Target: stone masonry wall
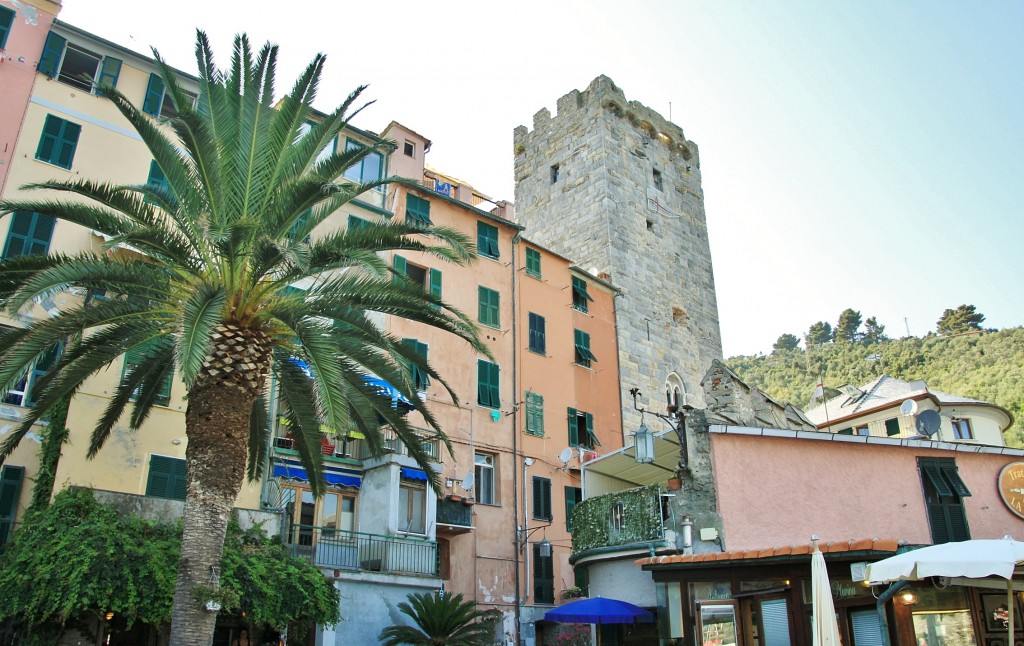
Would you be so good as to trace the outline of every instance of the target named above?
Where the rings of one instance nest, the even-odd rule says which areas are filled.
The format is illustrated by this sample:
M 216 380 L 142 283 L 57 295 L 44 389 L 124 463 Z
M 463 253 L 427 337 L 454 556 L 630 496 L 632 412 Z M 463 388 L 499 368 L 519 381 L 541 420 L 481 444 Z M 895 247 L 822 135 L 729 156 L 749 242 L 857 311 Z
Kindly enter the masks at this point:
M 664 409 L 664 381 L 673 370 L 681 377 L 688 395 L 686 403 L 700 407 L 704 402 L 699 382 L 711 360 L 721 358 L 721 338 L 696 144 L 685 139 L 682 129 L 645 106 L 628 100 L 609 78 L 600 75 L 584 92 L 574 90 L 559 99 L 555 117 L 545 108 L 535 114 L 532 131 L 521 125 L 514 131 L 516 216 L 530 238 L 575 261 L 581 268 L 609 274 L 611 282 L 623 291 L 616 305 L 618 327 L 624 432 L 630 433 L 640 424 L 627 389 L 638 386 L 645 397 L 639 403 L 655 411 Z

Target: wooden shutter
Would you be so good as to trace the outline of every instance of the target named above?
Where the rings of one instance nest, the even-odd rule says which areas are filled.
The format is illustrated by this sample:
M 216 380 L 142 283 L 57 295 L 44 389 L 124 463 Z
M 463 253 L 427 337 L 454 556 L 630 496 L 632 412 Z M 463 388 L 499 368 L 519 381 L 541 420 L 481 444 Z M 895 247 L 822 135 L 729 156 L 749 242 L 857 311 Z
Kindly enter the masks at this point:
M 104 57 L 100 70 L 99 77 L 97 83 L 100 86 L 108 85 L 112 87 L 116 87 L 123 62 L 119 59 L 111 57 Z M 99 91 L 98 94 L 103 95 Z
M 396 275 L 395 278 L 398 279 L 406 276 L 407 268 L 407 262 L 405 258 L 397 254 L 393 256 L 393 268 Z
M 51 78 L 57 75 L 61 58 L 66 44 L 66 39 L 52 31 L 50 31 L 47 37 L 37 70 Z
M 580 488 L 569 486 L 564 486 L 564 496 L 566 515 L 566 524 L 568 532 L 572 532 L 572 515 L 576 505 L 580 502 L 582 493 Z
M 17 466 L 3 466 L 0 472 L 0 545 L 4 544 L 10 538 L 15 521 L 25 468 Z
M 554 602 L 554 586 L 553 557 L 549 556 L 543 558 L 540 554 L 540 547 L 537 543 L 533 544 L 534 580 L 534 602 L 549 604 Z
M 164 83 L 160 76 L 151 72 L 143 104 L 143 112 L 155 117 L 159 116 L 164 96 Z
M 0 49 L 4 48 L 14 20 L 15 12 L 7 7 L 0 7 Z
M 526 432 L 533 435 L 543 437 L 544 433 L 543 410 L 543 396 L 529 391 L 526 395 Z
M 186 461 L 181 459 L 152 455 L 150 462 L 150 469 L 146 492 L 147 496 L 180 500 L 184 500 L 187 492 L 186 475 Z
M 61 167 L 67 169 L 71 168 L 81 130 L 81 125 L 66 121 L 62 122 L 62 131 L 57 152 L 56 160 L 52 162 Z
M 431 268 L 429 271 L 429 290 L 431 295 L 439 299 L 442 299 L 442 272 L 436 269 Z
M 56 220 L 52 216 L 23 211 L 17 211 L 13 214 L 2 257 L 6 258 L 36 254 L 47 254 Z
M 413 194 L 408 193 L 406 203 L 406 222 L 421 225 L 431 225 L 430 214 L 430 202 Z
M 579 443 L 578 413 L 575 408 L 568 408 L 568 440 L 570 446 L 578 446 L 580 442 Z

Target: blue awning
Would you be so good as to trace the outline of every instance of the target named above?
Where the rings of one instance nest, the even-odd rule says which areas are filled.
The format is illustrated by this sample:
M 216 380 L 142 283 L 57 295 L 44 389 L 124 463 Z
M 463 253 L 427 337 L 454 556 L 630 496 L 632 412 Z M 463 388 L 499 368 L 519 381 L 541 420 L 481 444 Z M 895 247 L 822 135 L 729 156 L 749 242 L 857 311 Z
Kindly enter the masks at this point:
M 428 479 L 426 474 L 423 470 L 406 467 L 401 467 L 401 477 L 406 479 L 426 481 Z
M 280 477 L 308 482 L 309 478 L 307 472 L 301 467 L 290 464 L 275 464 L 271 477 Z M 361 483 L 361 478 L 354 476 L 332 471 L 325 471 L 324 475 L 324 479 L 328 484 L 345 486 L 360 487 Z

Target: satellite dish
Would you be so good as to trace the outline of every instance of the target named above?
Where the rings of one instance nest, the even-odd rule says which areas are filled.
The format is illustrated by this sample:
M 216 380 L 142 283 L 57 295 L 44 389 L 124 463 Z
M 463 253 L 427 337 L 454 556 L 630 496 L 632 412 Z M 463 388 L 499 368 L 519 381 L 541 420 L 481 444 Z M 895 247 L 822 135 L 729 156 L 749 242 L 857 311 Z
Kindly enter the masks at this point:
M 901 414 L 909 416 L 917 413 L 918 407 L 917 402 L 911 399 L 907 399 L 902 402 L 900 409 Z
M 558 459 L 564 464 L 568 464 L 573 456 L 573 451 L 571 447 L 567 447 L 561 451 L 558 455 Z
M 934 435 L 939 429 L 941 419 L 938 413 L 933 410 L 925 410 L 918 415 L 915 422 L 915 427 L 918 432 L 923 435 L 930 436 Z
M 475 483 L 475 477 L 474 473 L 470 472 L 462 479 L 461 485 L 464 490 L 468 491 L 472 489 Z

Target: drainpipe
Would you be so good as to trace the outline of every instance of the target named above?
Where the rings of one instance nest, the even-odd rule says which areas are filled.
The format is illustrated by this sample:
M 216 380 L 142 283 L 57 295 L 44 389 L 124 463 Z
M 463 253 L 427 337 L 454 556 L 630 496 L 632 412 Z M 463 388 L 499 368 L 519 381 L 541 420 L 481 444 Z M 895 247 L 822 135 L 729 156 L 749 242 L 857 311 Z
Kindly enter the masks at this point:
M 899 591 L 909 585 L 909 581 L 897 581 L 878 597 L 876 603 L 876 609 L 881 627 L 882 640 L 883 646 L 891 646 L 890 636 L 887 615 L 885 607 L 888 601 L 894 597 Z
M 512 382 L 513 386 L 512 407 L 513 444 L 512 449 L 513 505 L 514 567 L 515 599 L 514 609 L 515 635 L 515 646 L 521 645 L 521 608 L 522 602 L 520 573 L 518 520 L 519 516 L 518 505 L 518 482 L 516 464 L 519 457 L 518 440 L 519 433 L 518 422 L 518 395 L 520 391 L 518 366 L 517 361 L 518 355 L 519 331 L 517 317 L 517 252 L 521 237 L 518 231 L 512 238 L 511 268 L 512 344 Z M 525 499 L 526 463 L 523 459 L 523 490 Z M 524 500 L 524 519 L 526 508 Z

